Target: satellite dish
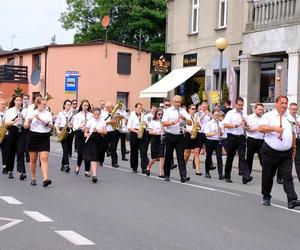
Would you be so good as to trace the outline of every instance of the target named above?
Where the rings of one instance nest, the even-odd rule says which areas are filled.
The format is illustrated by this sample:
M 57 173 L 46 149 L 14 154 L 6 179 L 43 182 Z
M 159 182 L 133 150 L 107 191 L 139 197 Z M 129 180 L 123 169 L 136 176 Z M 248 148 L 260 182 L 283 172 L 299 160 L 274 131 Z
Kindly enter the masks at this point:
M 109 26 L 110 22 L 110 17 L 107 15 L 103 17 L 101 23 L 103 28 L 105 28 L 105 29 Z
M 39 84 L 37 83 L 41 80 L 40 79 L 41 70 L 36 68 L 32 73 L 31 76 L 31 83 L 34 85 Z

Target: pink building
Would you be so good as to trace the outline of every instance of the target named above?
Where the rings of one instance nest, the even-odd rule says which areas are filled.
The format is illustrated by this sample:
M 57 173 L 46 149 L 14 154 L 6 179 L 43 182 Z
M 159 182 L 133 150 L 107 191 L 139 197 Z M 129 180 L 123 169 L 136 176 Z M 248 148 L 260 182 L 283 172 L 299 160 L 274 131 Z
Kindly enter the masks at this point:
M 35 93 L 40 93 L 43 95 L 47 92 L 55 98 L 49 101 L 49 105 L 55 114 L 62 108 L 62 104 L 65 99 L 76 99 L 76 92 L 66 93 L 66 89 L 74 90 L 74 81 L 78 80 L 78 100 L 87 99 L 95 106 L 99 106 L 99 100 L 103 99 L 115 103 L 119 98 L 130 109 L 134 108 L 135 103 L 140 102 L 148 109 L 150 104 L 150 99 L 139 99 L 139 92 L 151 85 L 150 64 L 151 56 L 150 52 L 145 50 L 139 51 L 138 48 L 121 44 L 114 42 L 108 42 L 99 41 L 82 44 L 51 45 L 21 50 L 11 51 L 0 54 L 0 90 L 4 92 L 5 98 L 9 98 L 18 84 L 27 93 L 32 97 Z M 1 76 L 1 68 L 3 73 Z

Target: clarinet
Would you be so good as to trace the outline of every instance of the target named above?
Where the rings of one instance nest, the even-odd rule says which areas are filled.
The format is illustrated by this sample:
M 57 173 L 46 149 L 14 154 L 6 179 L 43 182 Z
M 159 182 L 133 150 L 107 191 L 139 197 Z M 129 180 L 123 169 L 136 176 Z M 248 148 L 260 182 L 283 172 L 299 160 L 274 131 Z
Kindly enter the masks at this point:
M 219 120 L 216 120 L 218 132 L 218 140 L 220 145 L 222 141 L 221 133 L 221 129 L 219 125 Z
M 247 125 L 243 116 L 243 114 L 244 113 L 240 112 L 243 125 L 243 132 L 246 139 L 247 137 L 246 128 L 245 128 Z

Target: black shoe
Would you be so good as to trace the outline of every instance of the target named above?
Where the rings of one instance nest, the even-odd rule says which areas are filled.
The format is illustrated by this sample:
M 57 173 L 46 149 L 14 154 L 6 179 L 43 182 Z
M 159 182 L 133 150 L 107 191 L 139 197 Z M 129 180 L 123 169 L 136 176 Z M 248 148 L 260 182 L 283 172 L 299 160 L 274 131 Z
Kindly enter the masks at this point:
M 26 157 L 26 162 L 29 163 L 30 162 L 30 158 L 28 154 L 24 154 L 26 155 L 25 159 Z
M 75 170 L 75 174 L 78 175 L 80 170 L 80 167 L 77 167 Z
M 110 157 L 111 155 L 111 153 L 107 153 L 107 157 Z
M 247 178 L 243 177 L 242 182 L 244 183 L 242 184 L 247 184 L 247 183 L 252 181 L 254 179 L 252 178 L 254 177 L 250 176 Z
M 143 169 L 142 172 L 142 174 L 146 174 L 146 170 Z
M 67 173 L 71 172 L 70 171 L 70 167 L 67 165 L 66 164 L 65 171 Z
M 137 173 L 137 170 L 133 169 L 132 171 L 133 173 Z
M 169 182 L 170 181 L 170 177 L 168 175 L 167 178 L 166 176 L 164 180 Z
M 31 180 L 30 186 L 31 185 L 32 186 L 36 186 L 37 184 L 35 179 Z
M 112 164 L 112 167 L 117 168 L 119 168 L 119 165 L 117 164 Z
M 225 179 L 225 176 L 221 175 L 219 175 L 219 180 L 221 180 Z
M 177 164 L 175 164 L 171 166 L 171 169 L 173 169 L 177 168 Z
M 103 162 L 101 162 L 100 161 L 99 166 L 103 166 Z
M 263 198 L 262 204 L 266 206 L 270 206 L 271 204 L 270 199 L 266 198 Z
M 158 175 L 159 178 L 165 178 L 165 176 L 163 175 Z
M 229 183 L 233 183 L 233 181 L 229 178 L 225 178 L 225 182 Z
M 205 178 L 211 178 L 211 177 L 210 173 L 206 173 L 205 176 Z
M 146 170 L 146 175 L 149 176 L 150 176 L 150 170 Z
M 190 180 L 190 177 L 181 177 L 180 181 L 181 183 L 185 183 L 185 182 Z
M 97 176 L 92 176 L 92 181 L 93 183 L 97 183 L 98 179 L 97 180 Z
M 202 173 L 201 172 L 199 173 L 196 172 L 195 174 L 199 176 L 202 176 Z
M 62 165 L 60 169 L 61 171 L 65 172 L 66 169 L 64 165 Z
M 20 176 L 20 180 L 22 181 L 27 178 L 26 174 L 25 173 L 21 173 Z
M 126 149 L 125 154 L 129 154 L 131 152 L 127 150 Z
M 85 177 L 90 177 L 92 176 L 88 173 L 85 173 Z
M 300 206 L 300 200 L 291 200 L 293 201 L 289 201 L 288 204 L 288 208 L 291 209 L 295 208 L 296 206 Z
M 43 187 L 46 187 L 52 183 L 52 181 L 48 179 L 44 181 L 43 182 Z
M 278 177 L 277 182 L 279 184 L 283 184 L 283 179 L 279 179 Z
M 13 179 L 14 177 L 12 172 L 9 172 L 8 177 L 9 179 Z
M 5 168 L 3 168 L 2 173 L 3 175 L 7 175 L 8 173 L 7 169 Z
M 122 156 L 122 161 L 128 161 L 128 159 L 124 156 L 123 158 Z
M 212 164 L 209 168 L 209 170 L 215 170 L 217 168 Z

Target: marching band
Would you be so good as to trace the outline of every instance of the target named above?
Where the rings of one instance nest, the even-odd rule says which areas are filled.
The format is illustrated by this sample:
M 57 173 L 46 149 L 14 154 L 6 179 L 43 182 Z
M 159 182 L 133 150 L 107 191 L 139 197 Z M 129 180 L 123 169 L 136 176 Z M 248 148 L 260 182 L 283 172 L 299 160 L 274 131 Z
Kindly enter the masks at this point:
M 206 153 L 205 164 L 205 178 L 211 178 L 212 158 L 214 151 L 216 156 L 219 179 L 232 184 L 231 174 L 233 161 L 237 150 L 239 156 L 238 167 L 244 185 L 250 182 L 254 179 L 251 175 L 254 153 L 258 154 L 259 160 L 262 167 L 262 183 L 263 205 L 270 205 L 271 193 L 273 178 L 276 173 L 282 178 L 284 189 L 287 195 L 289 209 L 300 205 L 293 186 L 292 167 L 294 161 L 298 178 L 300 182 L 300 118 L 297 114 L 298 108 L 296 103 L 291 103 L 287 110 L 288 101 L 287 97 L 281 96 L 276 99 L 275 110 L 264 114 L 264 105 L 257 102 L 253 114 L 247 116 L 243 110 L 245 101 L 240 97 L 236 98 L 234 110 L 226 106 L 226 115 L 218 108 L 209 113 L 208 103 L 204 102 L 198 107 L 192 103 L 186 111 L 182 106 L 182 98 L 176 94 L 172 100 L 172 106 L 169 100 L 165 101 L 163 107 L 152 106 L 150 112 L 146 114 L 142 103 L 136 103 L 134 111 L 128 112 L 123 104 L 119 100 L 115 106 L 110 102 L 100 101 L 100 106 L 92 109 L 93 105 L 85 99 L 80 102 L 79 109 L 72 105 L 73 101 L 66 99 L 63 104 L 63 110 L 57 114 L 55 120 L 47 105 L 47 99 L 39 95 L 33 104 L 23 103 L 22 96 L 15 95 L 7 108 L 5 99 L 0 98 L 0 146 L 2 153 L 2 173 L 7 174 L 10 179 L 14 178 L 15 155 L 17 158 L 17 170 L 20 180 L 26 179 L 25 152 L 29 152 L 29 163 L 31 175 L 31 185 L 36 187 L 36 164 L 40 162 L 44 188 L 53 183 L 48 176 L 48 161 L 50 149 L 50 139 L 53 127 L 63 151 L 60 170 L 69 173 L 71 168 L 69 159 L 72 155 L 73 136 L 75 136 L 77 155 L 77 162 L 73 170 L 78 176 L 83 160 L 85 169 L 84 175 L 91 178 L 93 184 L 98 181 L 97 170 L 104 162 L 106 152 L 111 158 L 111 167 L 119 168 L 117 146 L 120 138 L 122 160 L 127 161 L 126 154 L 130 152 L 130 164 L 133 173 L 137 173 L 139 164 L 139 154 L 141 159 L 140 166 L 142 174 L 150 175 L 153 165 L 159 161 L 158 176 L 166 181 L 170 181 L 171 170 L 174 166 L 174 158 L 173 154 L 175 149 L 181 183 L 191 181 L 187 174 L 187 165 L 192 152 L 194 158 L 195 174 L 201 177 L 200 160 L 200 155 Z M 126 138 L 130 139 L 130 151 L 126 149 Z M 223 166 L 223 157 L 226 153 L 225 170 Z M 148 149 L 150 144 L 151 159 L 148 158 Z

